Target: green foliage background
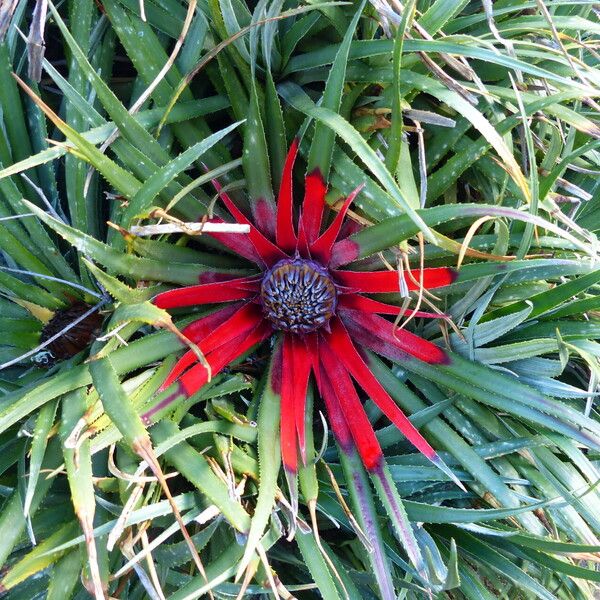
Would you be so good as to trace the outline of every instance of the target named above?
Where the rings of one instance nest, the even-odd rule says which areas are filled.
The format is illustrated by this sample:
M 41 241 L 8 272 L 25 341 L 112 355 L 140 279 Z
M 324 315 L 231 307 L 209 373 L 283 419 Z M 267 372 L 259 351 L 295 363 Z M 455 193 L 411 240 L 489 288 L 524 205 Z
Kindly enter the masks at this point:
M 0 50 L 0 496 L 1 585 L 9 598 L 201 598 L 269 597 L 338 600 L 343 598 L 592 599 L 597 594 L 600 526 L 598 385 L 600 349 L 598 243 L 600 224 L 599 23 L 594 2 L 586 0 L 423 0 L 391 3 L 206 0 L 190 3 L 183 0 L 70 0 L 48 5 L 42 78 L 38 83 L 28 78 L 33 3 L 21 0 L 0 7 L 0 21 L 13 9 Z M 177 405 L 146 433 L 138 418 L 182 349 L 168 315 L 148 303 L 157 290 L 196 282 L 200 273 L 244 268 L 205 239 L 178 235 L 149 239 L 122 234 L 134 224 L 153 222 L 156 207 L 189 222 L 222 211 L 208 182 L 216 176 L 243 209 L 259 197 L 275 198 L 287 147 L 297 133 L 303 136 L 298 184 L 303 170 L 318 166 L 329 175 L 331 205 L 362 183 L 366 184 L 354 207 L 355 218 L 375 225 L 358 235 L 362 256 L 381 255 L 393 265 L 404 252 L 415 269 L 422 259 L 416 234 L 424 233 L 424 265 L 460 265 L 459 279 L 432 299 L 455 327 L 414 321 L 408 327 L 426 338 L 444 340 L 460 357 L 449 367 L 370 360 L 371 369 L 468 488 L 465 493 L 413 451 L 367 399 L 367 406 L 426 567 L 417 572 L 404 551 L 411 540 L 396 532 L 358 460 L 340 456 L 318 417 L 319 401 L 307 418 L 315 431 L 311 463 L 300 473 L 300 521 L 291 542 L 286 486 L 280 474 L 273 403 L 261 382 L 268 366 L 260 350 L 218 376 L 187 403 Z M 49 366 L 38 344 L 45 322 L 74 302 L 84 302 L 104 315 L 103 335 L 76 357 Z M 150 439 L 206 573 L 194 560 L 159 484 L 134 451 L 140 438 Z M 247 580 L 238 572 L 249 530 L 254 543 Z M 367 505 L 358 502 L 353 488 L 359 481 L 369 490 Z M 172 318 L 179 327 L 192 317 L 182 310 Z M 372 522 L 368 541 L 360 532 Z

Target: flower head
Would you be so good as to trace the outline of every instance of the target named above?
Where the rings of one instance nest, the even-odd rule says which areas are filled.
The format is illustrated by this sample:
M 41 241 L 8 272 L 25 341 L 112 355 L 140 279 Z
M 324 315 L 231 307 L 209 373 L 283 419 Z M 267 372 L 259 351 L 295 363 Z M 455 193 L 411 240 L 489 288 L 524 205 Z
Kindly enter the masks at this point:
M 355 382 L 419 451 L 454 479 L 435 451 L 399 408 L 369 368 L 361 349 L 365 348 L 387 357 L 400 360 L 409 355 L 431 364 L 448 363 L 448 356 L 442 348 L 403 329 L 396 329 L 393 323 L 380 315 L 399 315 L 401 308 L 372 299 L 367 294 L 400 292 L 400 277 L 397 271 L 354 271 L 341 268 L 357 258 L 358 253 L 343 227 L 348 207 L 362 188 L 357 188 L 344 201 L 342 207 L 323 231 L 326 186 L 318 169 L 306 175 L 304 199 L 295 228 L 292 189 L 292 171 L 298 148 L 295 140 L 287 156 L 276 208 L 262 200 L 254 206 L 254 224 L 245 216 L 214 181 L 226 207 L 237 222 L 250 225 L 250 233 L 244 238 L 230 234 L 210 234 L 231 250 L 257 265 L 257 273 L 246 277 L 212 276 L 212 280 L 158 294 L 153 302 L 162 309 L 223 302 L 225 306 L 187 326 L 182 333 L 201 349 L 214 374 L 257 344 L 277 334 L 283 336 L 273 360 L 273 387 L 281 396 L 281 450 L 284 467 L 288 473 L 296 473 L 299 460 L 306 460 L 304 413 L 307 388 L 312 373 L 326 406 L 331 426 L 342 450 L 356 447 L 367 469 L 373 472 L 381 469 L 383 454 L 355 387 Z M 207 382 L 208 372 L 191 349 L 175 365 L 162 388 L 178 381 L 178 392 L 191 396 Z M 424 288 L 435 288 L 452 283 L 456 273 L 450 268 L 429 268 L 421 273 Z M 147 420 L 168 402 L 168 398 L 145 414 Z M 408 280 L 408 289 L 418 289 L 419 283 Z M 432 316 L 428 313 L 414 312 L 415 316 Z M 275 231 L 269 234 L 272 222 L 276 224 Z

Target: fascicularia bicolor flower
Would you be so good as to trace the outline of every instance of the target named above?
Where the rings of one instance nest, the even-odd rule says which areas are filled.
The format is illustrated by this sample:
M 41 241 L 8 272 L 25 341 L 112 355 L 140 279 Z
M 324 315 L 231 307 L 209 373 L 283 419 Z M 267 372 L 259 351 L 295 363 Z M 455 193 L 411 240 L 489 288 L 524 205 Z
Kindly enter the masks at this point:
M 283 464 L 288 474 L 296 473 L 300 460 L 306 460 L 305 435 L 305 397 L 312 372 L 325 404 L 332 429 L 342 449 L 356 447 L 366 468 L 373 473 L 382 467 L 383 454 L 355 387 L 359 386 L 420 452 L 454 479 L 451 473 L 432 447 L 407 418 L 367 366 L 360 349 L 366 348 L 393 359 L 401 359 L 408 354 L 428 363 L 441 364 L 448 361 L 446 352 L 436 345 L 405 330 L 394 330 L 394 323 L 380 315 L 398 315 L 401 308 L 369 298 L 368 294 L 400 292 L 400 280 L 397 271 L 354 271 L 341 268 L 357 258 L 357 252 L 349 238 L 343 238 L 342 227 L 348 209 L 360 187 L 348 196 L 328 227 L 321 231 L 325 205 L 326 187 L 319 170 L 306 175 L 304 199 L 295 228 L 292 192 L 292 171 L 298 148 L 296 140 L 289 151 L 284 168 L 276 213 L 264 202 L 254 209 L 256 224 L 252 224 L 225 193 L 220 191 L 221 197 L 235 221 L 251 225 L 248 237 L 229 234 L 211 234 L 227 247 L 257 265 L 259 273 L 243 278 L 213 277 L 213 281 L 160 293 L 153 302 L 163 309 L 226 302 L 223 307 L 187 326 L 182 333 L 200 347 L 214 374 L 256 345 L 279 333 L 284 337 L 273 358 L 273 385 L 281 398 L 280 438 Z M 207 382 L 207 370 L 191 349 L 178 361 L 163 385 L 163 390 L 177 380 L 177 394 L 193 395 Z M 422 281 L 425 288 L 445 286 L 454 280 L 455 272 L 449 268 L 431 268 L 423 270 Z M 144 415 L 147 420 L 170 401 L 170 396 Z M 418 285 L 408 280 L 408 289 L 417 289 Z

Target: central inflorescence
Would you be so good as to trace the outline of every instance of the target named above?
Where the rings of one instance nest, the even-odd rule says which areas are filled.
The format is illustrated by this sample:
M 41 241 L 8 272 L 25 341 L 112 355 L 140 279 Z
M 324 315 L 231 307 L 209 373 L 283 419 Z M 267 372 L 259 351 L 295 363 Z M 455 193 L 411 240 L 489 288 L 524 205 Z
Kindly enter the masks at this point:
M 296 258 L 281 260 L 265 273 L 261 287 L 261 298 L 265 317 L 270 320 L 277 329 L 298 334 L 306 334 L 314 331 L 325 325 L 334 314 L 337 303 L 337 294 L 335 286 L 326 269 L 311 260 Z

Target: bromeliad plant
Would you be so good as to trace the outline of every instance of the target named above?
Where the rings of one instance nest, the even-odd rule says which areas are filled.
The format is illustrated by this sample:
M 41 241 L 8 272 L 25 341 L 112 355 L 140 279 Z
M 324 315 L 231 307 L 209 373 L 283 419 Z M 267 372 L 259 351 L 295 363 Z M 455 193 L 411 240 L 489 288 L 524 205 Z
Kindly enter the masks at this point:
M 225 302 L 230 304 L 187 325 L 182 334 L 196 344 L 205 356 L 206 364 L 198 363 L 197 353 L 191 349 L 176 363 L 162 387 L 167 387 L 177 379 L 176 390 L 145 413 L 144 418 L 149 424 L 154 413 L 165 408 L 179 395 L 192 396 L 215 374 L 259 343 L 281 334 L 273 354 L 269 385 L 280 397 L 280 434 L 283 463 L 290 480 L 292 496 L 298 496 L 293 481 L 297 474 L 298 456 L 306 465 L 305 404 L 310 375 L 314 373 L 320 393 L 325 401 L 333 430 L 342 450 L 355 445 L 368 471 L 382 478 L 383 454 L 352 382 L 351 376 L 415 447 L 435 465 L 453 477 L 441 458 L 406 417 L 370 370 L 361 353 L 363 347 L 387 356 L 411 355 L 429 364 L 446 364 L 450 359 L 443 349 L 379 316 L 384 315 L 436 318 L 440 315 L 411 310 L 377 301 L 365 295 L 435 288 L 451 284 L 457 272 L 447 267 L 425 269 L 417 276 L 405 276 L 394 269 L 381 271 L 353 271 L 340 268 L 357 258 L 358 248 L 348 237 L 352 229 L 343 230 L 345 216 L 360 187 L 346 198 L 330 224 L 321 232 L 326 206 L 326 185 L 318 168 L 305 178 L 305 198 L 299 210 L 298 226 L 294 227 L 294 213 L 292 172 L 299 144 L 295 140 L 286 159 L 276 208 L 264 200 L 253 204 L 255 219 L 246 241 L 232 234 L 210 234 L 242 257 L 256 264 L 261 273 L 239 278 L 223 273 L 211 273 L 207 278 L 214 281 L 160 293 L 153 301 L 159 308 L 168 309 Z M 241 224 L 251 223 L 224 191 L 218 192 L 233 217 Z
M 421 576 L 427 579 L 422 559 L 399 498 L 384 463 L 384 455 L 352 380 L 356 381 L 386 417 L 390 419 L 417 450 L 465 490 L 427 440 L 408 419 L 370 369 L 362 350 L 369 349 L 400 360 L 409 355 L 429 364 L 447 364 L 450 356 L 441 348 L 379 316 L 436 317 L 440 316 L 381 302 L 364 295 L 438 288 L 453 283 L 457 272 L 447 267 L 423 269 L 417 279 L 409 272 L 407 277 L 395 270 L 345 270 L 340 268 L 358 258 L 358 245 L 348 238 L 354 227 L 343 228 L 346 213 L 362 185 L 345 198 L 337 214 L 322 232 L 327 187 L 318 168 L 306 175 L 304 200 L 299 208 L 298 224 L 294 227 L 293 170 L 299 143 L 295 139 L 286 158 L 276 207 L 262 198 L 253 204 L 254 224 L 238 209 L 232 199 L 214 182 L 226 207 L 238 223 L 251 225 L 247 240 L 231 234 L 211 233 L 218 241 L 262 270 L 241 278 L 216 271 L 201 279 L 211 281 L 164 292 L 152 300 L 159 308 L 168 309 L 228 302 L 226 306 L 188 324 L 181 333 L 195 345 L 175 365 L 160 388 L 176 384 L 141 416 L 146 423 L 180 397 L 189 398 L 196 394 L 212 377 L 256 345 L 275 337 L 267 385 L 278 400 L 281 453 L 291 499 L 293 533 L 298 511 L 298 461 L 307 466 L 306 435 L 306 397 L 312 372 L 326 405 L 329 420 L 342 453 L 352 454 L 356 448 L 365 467 L 375 480 L 408 555 Z M 378 578 L 385 581 L 384 564 L 378 562 Z M 198 348 L 205 355 L 198 361 Z
M 597 29 L 593 3 L 575 0 L 474 2 L 455 0 L 338 3 L 221 0 L 68 0 L 59 4 L 13 0 L 0 5 L 0 302 L 0 496 L 0 586 L 14 598 L 138 598 L 261 597 L 338 600 L 405 598 L 591 600 L 597 594 L 600 523 L 598 381 L 598 217 L 600 213 Z M 181 223 L 249 226 L 249 234 L 196 232 Z M 179 233 L 140 238 L 140 224 L 161 232 L 157 219 L 169 219 Z

